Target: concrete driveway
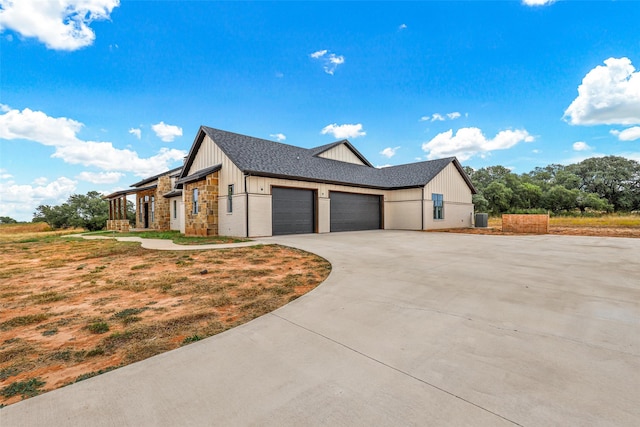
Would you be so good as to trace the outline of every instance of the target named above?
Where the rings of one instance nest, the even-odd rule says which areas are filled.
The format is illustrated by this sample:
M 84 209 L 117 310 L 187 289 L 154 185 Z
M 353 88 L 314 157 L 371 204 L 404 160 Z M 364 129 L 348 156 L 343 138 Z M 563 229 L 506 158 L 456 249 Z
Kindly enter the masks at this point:
M 74 425 L 137 426 L 219 425 L 328 426 L 414 425 L 457 426 L 640 425 L 640 239 L 545 236 L 490 236 L 390 231 L 378 231 L 280 237 L 264 239 L 313 251 L 331 261 L 334 270 L 327 281 L 312 292 L 285 307 L 228 332 L 85 381 L 0 409 L 0 426 Z

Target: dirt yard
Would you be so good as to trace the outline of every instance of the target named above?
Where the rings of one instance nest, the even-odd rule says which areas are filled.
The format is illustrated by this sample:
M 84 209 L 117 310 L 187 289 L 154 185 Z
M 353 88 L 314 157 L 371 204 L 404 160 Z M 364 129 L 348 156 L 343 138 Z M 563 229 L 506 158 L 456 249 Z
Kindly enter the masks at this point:
M 138 243 L 125 243 L 108 240 L 91 241 L 53 236 L 5 239 L 0 233 L 0 405 L 6 405 L 152 356 L 227 330 L 271 311 L 310 291 L 327 277 L 331 267 L 327 261 L 310 253 L 275 245 L 221 250 L 167 252 L 143 250 Z

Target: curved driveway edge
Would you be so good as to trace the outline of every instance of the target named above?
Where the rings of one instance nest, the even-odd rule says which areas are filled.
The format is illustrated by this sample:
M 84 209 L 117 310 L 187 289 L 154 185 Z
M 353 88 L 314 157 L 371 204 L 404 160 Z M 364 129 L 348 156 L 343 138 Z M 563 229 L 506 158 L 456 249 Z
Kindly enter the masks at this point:
M 391 231 L 377 231 L 265 238 L 264 242 L 297 247 L 327 258 L 334 267 L 328 279 L 313 291 L 270 314 L 216 336 L 76 384 L 0 409 L 0 426 L 58 426 L 290 425 L 365 426 L 380 425 L 491 426 L 583 425 L 640 426 L 640 386 L 640 239 L 557 236 L 492 236 Z
M 69 235 L 63 237 L 72 237 L 76 238 L 80 237 L 88 240 L 109 239 L 114 239 L 123 242 L 140 242 L 142 248 L 154 250 L 168 250 L 175 251 L 198 250 L 224 249 L 228 248 L 247 247 L 260 245 L 265 243 L 257 240 L 253 240 L 248 242 L 244 242 L 224 244 L 188 245 L 182 245 L 174 243 L 172 240 L 166 239 L 143 238 L 134 236 L 126 236 L 122 237 L 114 236 L 102 236 L 84 235 Z

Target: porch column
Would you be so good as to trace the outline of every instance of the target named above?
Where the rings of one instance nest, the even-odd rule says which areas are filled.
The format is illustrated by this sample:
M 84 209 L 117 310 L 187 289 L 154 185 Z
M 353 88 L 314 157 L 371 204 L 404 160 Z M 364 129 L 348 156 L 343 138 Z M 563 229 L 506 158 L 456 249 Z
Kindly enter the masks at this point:
M 127 203 L 126 199 L 126 195 L 122 196 L 122 212 L 121 210 L 122 215 L 121 219 L 124 220 L 128 219 L 127 218 L 126 213 L 126 203 Z
M 113 220 L 113 200 L 111 199 L 109 199 L 109 220 Z

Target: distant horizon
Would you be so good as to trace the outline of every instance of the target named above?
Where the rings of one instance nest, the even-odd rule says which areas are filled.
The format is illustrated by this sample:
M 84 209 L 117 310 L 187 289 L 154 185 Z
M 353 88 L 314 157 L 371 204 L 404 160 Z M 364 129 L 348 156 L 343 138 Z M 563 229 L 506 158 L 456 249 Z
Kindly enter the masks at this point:
M 309 148 L 347 138 L 376 168 L 453 156 L 474 169 L 501 165 L 520 175 L 553 164 L 573 164 L 589 158 L 615 155 L 640 162 L 640 38 L 636 29 L 640 16 L 640 2 L 581 2 L 537 0 L 490 2 L 255 2 L 120 2 L 116 0 L 63 0 L 49 8 L 36 8 L 34 0 L 0 1 L 1 94 L 0 99 L 0 215 L 30 222 L 37 206 L 62 204 L 69 196 L 95 190 L 108 195 L 142 179 L 182 165 L 200 125 Z

